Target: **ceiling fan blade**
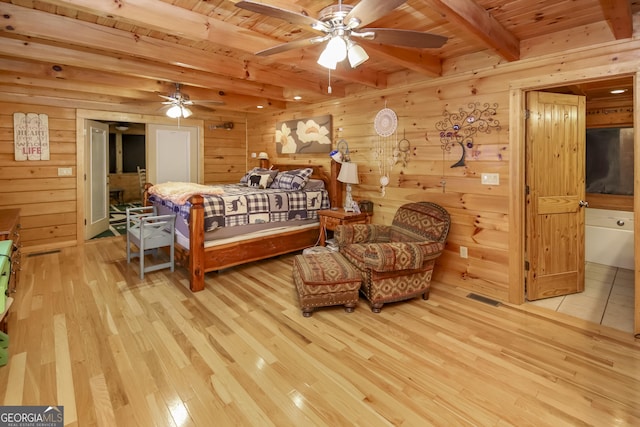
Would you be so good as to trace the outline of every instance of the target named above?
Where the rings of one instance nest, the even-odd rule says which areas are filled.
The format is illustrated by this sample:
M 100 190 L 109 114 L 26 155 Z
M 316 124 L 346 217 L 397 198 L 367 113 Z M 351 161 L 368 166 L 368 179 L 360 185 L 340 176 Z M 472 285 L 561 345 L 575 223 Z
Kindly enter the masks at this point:
M 281 19 L 293 24 L 306 25 L 316 28 L 328 28 L 325 23 L 309 16 L 261 3 L 255 3 L 251 1 L 243 0 L 235 3 L 235 6 L 246 10 Z
M 284 52 L 295 49 L 302 48 L 315 44 L 320 43 L 331 37 L 329 35 L 325 37 L 315 37 L 308 39 L 304 39 L 290 42 L 278 45 L 255 53 L 255 55 L 260 56 L 267 56 L 275 54 Z
M 439 48 L 443 46 L 448 39 L 446 37 L 424 32 L 409 30 L 382 28 L 366 28 L 366 32 L 373 32 L 375 35 L 373 40 L 369 40 L 370 42 L 400 46 L 419 48 Z
M 177 100 L 173 97 L 168 96 L 158 93 L 157 94 L 157 95 L 164 99 L 168 101 L 175 101 Z
M 357 28 L 361 28 L 375 21 L 406 2 L 408 0 L 361 0 L 358 4 L 354 6 L 352 10 L 348 13 L 344 19 L 344 23 L 347 24 L 353 18 L 359 19 L 360 23 Z
M 205 110 L 210 111 L 216 111 L 214 108 L 203 105 L 195 104 L 191 106 L 190 107 L 190 108 L 193 107 L 197 109 Z
M 218 100 L 193 100 L 191 101 L 192 105 L 200 106 L 204 106 L 202 104 L 222 105 L 226 104 L 222 101 Z

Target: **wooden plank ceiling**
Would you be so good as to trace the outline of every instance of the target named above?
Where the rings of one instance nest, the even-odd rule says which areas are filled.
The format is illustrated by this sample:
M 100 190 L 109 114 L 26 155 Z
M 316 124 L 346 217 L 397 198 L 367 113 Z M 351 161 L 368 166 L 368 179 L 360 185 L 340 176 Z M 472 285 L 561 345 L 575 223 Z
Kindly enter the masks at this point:
M 524 56 L 522 48 L 553 34 L 584 34 L 586 29 L 601 25 L 611 40 L 629 38 L 632 34 L 632 16 L 640 7 L 637 0 L 536 0 L 408 0 L 367 27 L 412 30 L 436 34 L 449 38 L 442 48 L 420 49 L 361 42 L 371 59 L 354 69 L 340 66 L 330 74 L 316 63 L 323 45 L 312 45 L 269 56 L 256 56 L 255 52 L 288 42 L 306 39 L 319 35 L 308 27 L 248 11 L 235 6 L 236 0 L 113 0 L 0 0 L 2 23 L 0 30 L 0 101 L 25 101 L 54 105 L 152 113 L 162 107 L 160 94 L 171 94 L 179 82 L 184 92 L 197 101 L 222 101 L 224 105 L 203 104 L 198 113 L 205 117 L 214 110 L 255 111 L 258 105 L 274 109 L 284 109 L 291 102 L 312 102 L 341 97 L 365 88 L 385 89 L 398 81 L 434 78 L 446 74 L 452 63 L 458 71 L 468 63 L 463 60 L 481 54 L 496 63 L 517 61 Z M 324 8 L 337 2 L 330 0 L 263 0 L 262 3 L 314 17 Z M 344 0 L 344 4 L 357 5 L 358 0 Z

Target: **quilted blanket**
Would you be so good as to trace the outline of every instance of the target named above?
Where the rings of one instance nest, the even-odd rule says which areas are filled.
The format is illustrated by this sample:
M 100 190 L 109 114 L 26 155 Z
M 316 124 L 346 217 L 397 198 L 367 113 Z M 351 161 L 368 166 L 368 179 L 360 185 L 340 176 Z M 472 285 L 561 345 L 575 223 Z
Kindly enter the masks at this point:
M 330 208 L 328 193 L 325 189 L 292 191 L 279 189 L 258 189 L 241 184 L 226 184 L 213 187 L 223 191 L 219 194 L 203 194 L 204 201 L 205 231 L 211 231 L 221 227 L 230 227 L 251 224 L 290 221 L 310 219 L 317 219 L 317 211 Z M 166 206 L 188 221 L 191 206 L 190 202 L 178 203 L 172 200 L 150 192 L 149 202 Z
M 199 194 L 203 195 L 208 194 L 223 194 L 224 190 L 219 186 L 209 186 L 195 183 L 185 182 L 168 182 L 166 183 L 158 184 L 149 188 L 149 193 L 171 201 L 176 204 L 184 204 L 191 196 Z

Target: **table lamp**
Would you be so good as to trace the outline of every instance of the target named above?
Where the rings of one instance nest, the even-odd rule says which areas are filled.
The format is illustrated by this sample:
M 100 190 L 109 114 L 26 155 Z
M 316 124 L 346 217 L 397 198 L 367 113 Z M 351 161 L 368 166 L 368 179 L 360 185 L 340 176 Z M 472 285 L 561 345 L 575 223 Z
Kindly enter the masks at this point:
M 344 210 L 347 212 L 354 212 L 354 202 L 352 198 L 351 189 L 351 184 L 357 184 L 359 183 L 357 167 L 357 164 L 350 162 L 343 162 L 337 180 L 346 184 L 346 195 L 344 205 Z

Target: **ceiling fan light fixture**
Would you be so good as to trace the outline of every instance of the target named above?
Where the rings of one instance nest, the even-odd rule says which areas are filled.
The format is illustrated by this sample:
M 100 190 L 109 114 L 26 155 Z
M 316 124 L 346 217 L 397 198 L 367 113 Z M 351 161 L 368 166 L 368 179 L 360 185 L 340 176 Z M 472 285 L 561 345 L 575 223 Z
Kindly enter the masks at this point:
M 335 70 L 338 63 L 347 58 L 347 44 L 344 38 L 340 36 L 335 36 L 330 39 L 318 60 L 318 64 L 329 69 Z
M 347 56 L 347 46 L 346 42 L 343 37 L 337 36 L 331 38 L 327 44 L 325 51 L 329 51 L 336 63 L 343 61 Z
M 359 45 L 355 43 L 350 41 L 349 44 L 348 55 L 348 59 L 350 64 L 352 68 L 355 68 L 363 63 L 369 59 L 369 57 L 365 50 Z
M 331 70 L 335 70 L 337 65 L 337 63 L 326 47 L 325 49 L 321 54 L 317 61 L 317 63 L 323 67 L 327 68 Z
M 187 118 L 191 116 L 192 115 L 192 111 L 188 108 L 184 106 L 181 107 L 182 116 L 183 118 Z
M 182 115 L 182 111 L 180 106 L 176 104 L 174 104 L 166 111 L 166 115 L 171 118 L 177 118 L 181 116 Z

